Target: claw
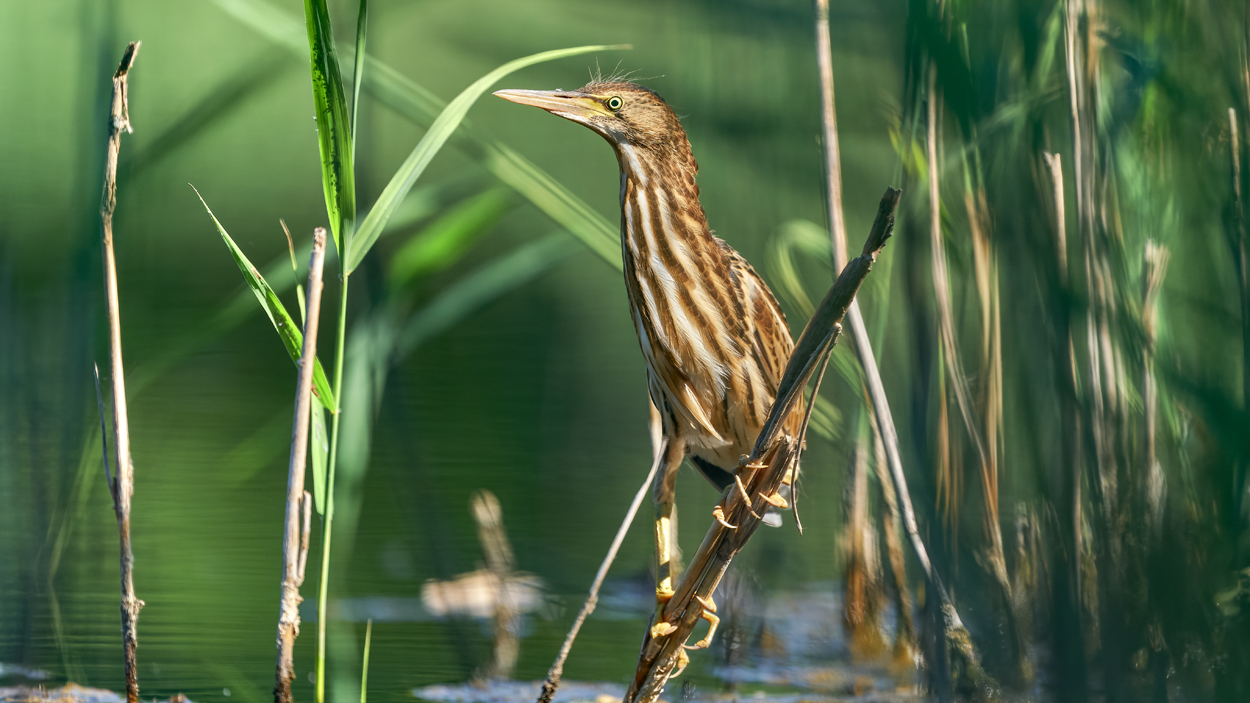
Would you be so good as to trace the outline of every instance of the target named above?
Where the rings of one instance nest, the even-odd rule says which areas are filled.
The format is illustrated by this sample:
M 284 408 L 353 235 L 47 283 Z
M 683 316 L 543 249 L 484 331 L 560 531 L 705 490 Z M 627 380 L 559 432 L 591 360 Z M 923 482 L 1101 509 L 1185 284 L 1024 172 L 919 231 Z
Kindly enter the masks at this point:
M 669 635 L 677 629 L 677 627 L 671 623 L 662 621 L 655 624 L 651 629 L 651 635 L 652 639 L 658 639 Z
M 693 645 L 682 645 L 686 649 L 704 649 L 710 646 L 721 619 L 714 614 L 717 609 L 715 603 L 710 597 L 706 600 L 696 595 L 694 598 L 704 609 L 700 616 L 709 623 L 709 628 L 705 637 L 701 640 Z
M 713 517 L 722 525 L 727 528 L 732 530 L 736 530 L 738 526 L 728 523 L 726 520 L 722 509 L 720 505 L 717 505 L 712 512 Z
M 671 674 L 669 678 L 675 678 L 680 675 L 689 664 L 690 660 L 684 649 L 680 650 L 679 651 L 677 663 L 672 674 Z
M 752 509 L 752 502 L 739 474 L 735 473 L 734 475 L 734 479 L 739 492 L 743 499 L 744 503 L 751 515 L 757 519 L 761 519 L 763 518 Z
M 789 507 L 789 503 L 779 494 L 775 493 L 773 495 L 761 496 L 764 501 L 780 509 L 785 509 Z

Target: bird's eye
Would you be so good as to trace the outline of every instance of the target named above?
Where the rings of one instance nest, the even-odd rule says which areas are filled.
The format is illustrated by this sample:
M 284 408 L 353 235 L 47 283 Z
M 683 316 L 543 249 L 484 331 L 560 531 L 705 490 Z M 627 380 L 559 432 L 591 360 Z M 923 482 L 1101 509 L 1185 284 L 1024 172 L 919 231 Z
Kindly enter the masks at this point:
M 618 97 L 614 96 L 609 98 L 606 102 L 606 106 L 612 111 L 616 111 L 620 109 L 623 105 L 623 101 Z

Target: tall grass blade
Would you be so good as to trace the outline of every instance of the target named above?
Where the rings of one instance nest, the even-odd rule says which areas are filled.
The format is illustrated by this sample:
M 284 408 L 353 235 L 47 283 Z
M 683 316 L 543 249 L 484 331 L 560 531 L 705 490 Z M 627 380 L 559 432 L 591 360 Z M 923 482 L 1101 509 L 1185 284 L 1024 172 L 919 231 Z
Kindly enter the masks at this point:
M 605 261 L 619 270 L 622 266 L 617 227 L 541 169 L 506 145 L 476 132 L 466 119 L 456 133 L 457 145 L 499 179 L 532 203 L 560 226 L 566 229 Z M 446 105 L 443 100 L 386 64 L 366 55 L 367 80 L 364 86 L 382 103 L 403 116 L 420 125 L 429 125 Z M 285 13 L 257 0 L 212 0 L 224 11 L 255 31 L 292 51 L 302 54 L 304 41 L 300 26 Z
M 474 102 L 493 84 L 510 73 L 535 64 L 596 51 L 619 49 L 623 46 L 594 45 L 543 52 L 509 62 L 482 77 L 463 91 L 440 113 L 421 140 L 392 178 L 359 227 L 359 243 L 348 253 L 346 270 L 349 273 L 354 270 L 372 246 L 395 210 L 429 163 L 442 147 L 463 119 Z
M 315 105 L 323 184 L 328 214 L 336 246 L 342 261 L 349 242 L 344 240 L 355 219 L 355 196 L 351 125 L 326 0 L 304 0 L 314 101 Z
M 303 339 L 302 333 L 265 279 L 243 253 L 218 220 L 197 190 L 195 191 L 218 230 L 245 279 L 246 283 L 262 306 L 295 363 L 299 360 Z M 332 410 L 335 408 L 334 399 L 322 366 L 318 358 L 314 371 L 314 393 L 325 407 Z
M 354 59 L 352 112 L 351 121 L 351 136 L 352 152 L 354 157 L 358 127 L 358 119 L 361 87 L 363 82 L 364 64 L 367 34 L 368 0 L 360 0 L 358 12 L 356 41 Z

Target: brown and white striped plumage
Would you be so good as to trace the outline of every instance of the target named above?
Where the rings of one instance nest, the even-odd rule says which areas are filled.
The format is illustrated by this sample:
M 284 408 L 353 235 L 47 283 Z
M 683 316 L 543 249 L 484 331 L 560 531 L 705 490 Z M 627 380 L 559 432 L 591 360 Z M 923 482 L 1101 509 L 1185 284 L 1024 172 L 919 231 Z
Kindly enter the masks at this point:
M 502 98 L 537 106 L 593 129 L 611 143 L 620 164 L 621 239 L 625 279 L 631 313 L 647 366 L 651 399 L 660 411 L 670 445 L 683 446 L 701 471 L 721 489 L 731 480 L 741 455 L 749 454 L 771 406 L 793 343 L 785 318 L 769 288 L 741 255 L 711 233 L 700 200 L 696 177 L 698 168 L 684 130 L 671 108 L 655 93 L 629 81 L 593 82 L 576 91 L 499 91 Z M 784 433 L 797 437 L 803 414 L 798 408 L 784 424 Z

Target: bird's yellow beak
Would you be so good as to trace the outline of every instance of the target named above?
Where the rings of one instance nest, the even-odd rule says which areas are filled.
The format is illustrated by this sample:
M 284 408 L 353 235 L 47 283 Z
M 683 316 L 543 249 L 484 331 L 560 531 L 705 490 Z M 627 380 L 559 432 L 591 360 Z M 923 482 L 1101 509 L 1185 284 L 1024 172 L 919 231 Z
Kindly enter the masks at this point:
M 571 91 L 502 90 L 501 90 L 493 93 L 496 96 L 515 103 L 537 107 L 570 120 L 581 122 L 596 116 L 605 116 L 610 114 L 596 98 L 582 93 Z

